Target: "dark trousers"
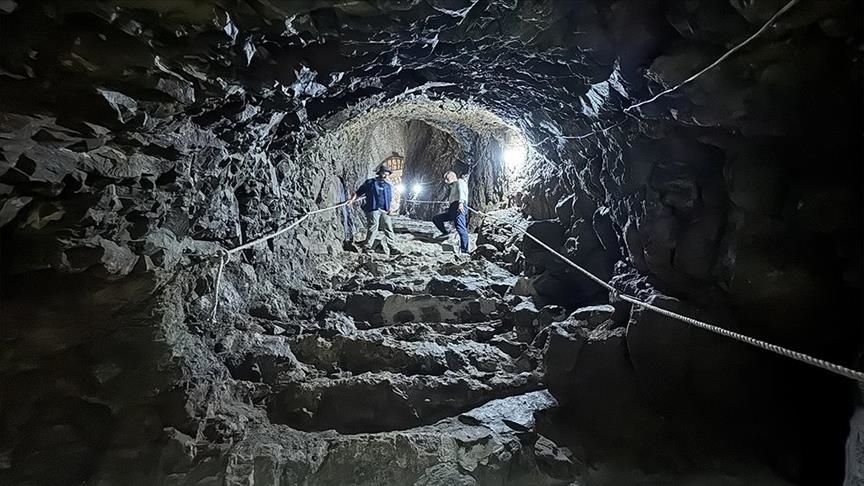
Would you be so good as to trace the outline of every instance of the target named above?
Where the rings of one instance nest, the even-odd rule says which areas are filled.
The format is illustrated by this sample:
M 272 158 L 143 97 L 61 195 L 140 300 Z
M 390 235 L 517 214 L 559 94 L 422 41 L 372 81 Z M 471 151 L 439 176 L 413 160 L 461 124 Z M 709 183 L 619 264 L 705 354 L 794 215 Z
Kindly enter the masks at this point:
M 467 210 L 467 204 L 463 213 L 460 213 L 458 208 L 459 202 L 452 202 L 447 211 L 447 212 L 439 214 L 433 217 L 432 221 L 442 234 L 447 234 L 448 232 L 445 227 L 444 222 L 452 222 L 460 238 L 460 251 L 467 254 L 469 247 L 469 240 L 467 228 L 467 220 L 466 216 Z

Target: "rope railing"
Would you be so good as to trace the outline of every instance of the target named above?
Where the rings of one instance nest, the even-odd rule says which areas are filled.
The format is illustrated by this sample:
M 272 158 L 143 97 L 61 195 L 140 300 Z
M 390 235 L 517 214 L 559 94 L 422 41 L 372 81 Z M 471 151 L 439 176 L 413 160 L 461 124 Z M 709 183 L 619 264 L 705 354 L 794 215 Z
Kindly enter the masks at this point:
M 354 199 L 350 199 L 338 204 L 310 211 L 306 213 L 287 226 L 275 232 L 263 236 L 251 241 L 230 249 L 220 249 L 214 258 L 219 257 L 219 264 L 214 289 L 214 295 L 210 315 L 210 321 L 215 323 L 221 292 L 221 281 L 224 269 L 229 260 L 231 255 L 277 237 L 296 227 L 313 215 L 341 208 L 350 204 L 361 201 L 366 198 L 365 196 Z
M 469 207 L 469 211 L 490 219 L 509 224 L 517 231 L 526 236 L 568 265 L 572 267 L 599 285 L 610 291 L 610 297 L 613 301 L 619 299 L 625 301 L 642 308 L 731 339 L 751 345 L 822 369 L 853 380 L 864 382 L 864 372 L 846 367 L 780 346 L 776 345 L 686 316 L 671 311 L 646 302 L 631 295 L 621 293 L 613 286 L 606 282 L 541 241 L 527 230 L 512 223 L 479 210 Z
M 640 307 L 720 335 L 764 349 L 826 370 L 864 383 L 864 373 L 785 348 L 694 319 L 650 304 L 630 295 L 620 293 L 611 285 L 572 261 L 519 226 L 513 225 L 514 230 L 523 234 L 567 264 L 609 291 L 611 300 L 623 300 Z M 214 257 L 220 258 L 215 283 L 215 293 L 210 316 L 211 322 L 215 321 L 218 309 L 221 282 L 225 267 L 231 255 L 277 237 L 296 227 L 313 215 L 343 207 L 355 201 L 349 200 L 339 204 L 311 211 L 305 214 L 287 226 L 275 232 L 228 250 L 222 249 Z M 760 36 L 781 16 L 797 4 L 799 0 L 790 0 L 753 34 L 735 46 L 709 65 L 676 85 L 661 92 L 650 98 L 626 107 L 623 112 L 628 115 L 635 109 L 650 103 L 687 85 L 718 65 Z M 583 139 L 622 125 L 623 120 L 614 125 L 585 135 L 562 138 L 573 139 Z M 410 199 L 404 202 L 415 204 L 448 204 L 448 201 L 434 201 Z M 470 211 L 482 216 L 503 221 L 495 217 L 466 205 Z
M 437 201 L 423 200 L 410 199 L 403 201 L 407 203 L 428 204 L 449 204 L 449 201 Z
M 514 231 L 522 234 L 530 239 L 565 263 L 610 292 L 610 301 L 622 300 L 639 307 L 710 332 L 783 356 L 811 365 L 844 377 L 864 383 L 864 373 L 859 371 L 742 334 L 683 315 L 651 304 L 631 295 L 620 293 L 615 287 L 565 256 L 533 235 L 525 228 L 466 205 L 469 211 L 484 217 L 511 225 Z M 220 260 L 215 283 L 215 293 L 210 318 L 213 323 L 217 314 L 220 295 L 220 286 L 225 267 L 231 255 L 260 243 L 273 239 L 296 227 L 313 215 L 343 207 L 355 201 L 349 200 L 338 204 L 308 212 L 284 228 L 228 250 L 221 250 L 218 255 Z M 405 200 L 409 202 L 423 204 L 447 204 L 447 201 Z
M 708 65 L 675 85 L 663 90 L 651 97 L 625 107 L 620 113 L 638 120 L 632 113 L 636 109 L 654 102 L 660 98 L 675 92 L 694 81 L 724 62 L 734 54 L 747 46 L 762 35 L 777 22 L 777 20 L 795 6 L 800 0 L 790 0 L 779 9 L 757 30 L 741 42 L 734 46 Z M 553 139 L 572 140 L 583 140 L 604 133 L 621 125 L 629 118 L 625 118 L 615 123 L 581 135 L 548 136 L 538 142 L 530 144 L 535 148 Z
M 348 200 L 338 204 L 308 212 L 286 227 L 275 232 L 264 236 L 234 248 L 226 251 L 230 255 L 251 247 L 262 242 L 275 238 L 297 226 L 311 216 L 346 206 L 354 202 L 359 202 L 365 198 L 365 196 L 352 200 Z
M 743 41 L 733 47 L 709 65 L 692 75 L 676 85 L 662 91 L 650 98 L 631 105 L 624 109 L 624 113 L 628 113 L 639 107 L 649 104 L 666 95 L 676 91 L 695 80 L 707 72 L 720 64 L 737 52 L 745 47 L 760 36 L 773 25 L 777 20 L 780 17 L 797 4 L 799 0 L 790 0 L 771 17 L 754 33 Z

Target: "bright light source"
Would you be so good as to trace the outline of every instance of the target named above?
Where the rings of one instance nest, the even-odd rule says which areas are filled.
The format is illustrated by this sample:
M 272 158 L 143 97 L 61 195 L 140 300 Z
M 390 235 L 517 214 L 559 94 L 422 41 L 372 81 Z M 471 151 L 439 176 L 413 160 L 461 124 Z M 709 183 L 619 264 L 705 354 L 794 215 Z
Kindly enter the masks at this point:
M 508 170 L 513 173 L 519 171 L 525 163 L 527 158 L 527 147 L 524 145 L 513 145 L 504 149 L 503 154 L 503 160 Z
M 397 193 L 403 193 L 406 191 L 406 187 L 404 184 L 400 184 L 396 186 Z
M 417 183 L 412 186 L 412 192 L 415 197 L 421 193 L 423 188 L 422 184 Z

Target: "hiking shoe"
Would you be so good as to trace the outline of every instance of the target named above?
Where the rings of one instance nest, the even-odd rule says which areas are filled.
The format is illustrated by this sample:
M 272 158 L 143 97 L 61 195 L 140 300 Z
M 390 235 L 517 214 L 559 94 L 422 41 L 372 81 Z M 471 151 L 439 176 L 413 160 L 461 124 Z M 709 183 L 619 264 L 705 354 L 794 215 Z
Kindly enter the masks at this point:
M 451 236 L 447 233 L 445 233 L 439 235 L 434 238 L 435 241 L 442 242 L 446 241 Z

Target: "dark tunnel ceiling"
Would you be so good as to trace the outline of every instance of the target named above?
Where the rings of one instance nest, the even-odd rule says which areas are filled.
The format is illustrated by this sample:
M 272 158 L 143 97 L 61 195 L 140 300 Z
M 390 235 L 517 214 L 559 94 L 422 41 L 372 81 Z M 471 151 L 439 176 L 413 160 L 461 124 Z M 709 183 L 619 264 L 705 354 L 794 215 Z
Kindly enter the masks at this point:
M 600 21 L 590 2 L 553 2 L 475 1 L 378 2 L 378 9 L 361 2 L 318 2 L 249 0 L 241 2 L 155 2 L 118 0 L 109 2 L 61 1 L 17 5 L 17 22 L 4 25 L 6 80 L 34 76 L 48 80 L 39 87 L 28 88 L 29 94 L 51 104 L 79 103 L 80 110 L 89 112 L 93 81 L 139 99 L 170 100 L 202 106 L 201 123 L 209 122 L 206 105 L 233 99 L 222 110 L 236 109 L 240 118 L 248 104 L 291 113 L 282 124 L 282 134 L 298 129 L 304 121 L 318 119 L 359 101 L 387 99 L 406 92 L 428 92 L 436 96 L 474 101 L 509 120 L 527 119 L 540 128 L 549 112 L 559 113 L 576 133 L 589 122 L 580 103 L 562 104 L 561 99 L 577 99 L 595 84 L 617 75 L 613 40 L 606 34 L 594 34 L 575 27 Z M 638 62 L 651 46 L 630 49 L 622 64 Z M 48 64 L 51 49 L 59 49 L 60 67 Z M 55 36 L 58 24 L 72 25 L 76 29 L 64 30 L 59 44 Z M 187 79 L 195 79 L 205 90 L 194 90 Z M 639 44 L 638 34 L 628 43 Z M 621 96 L 613 89 L 609 96 Z
M 648 1 L 619 10 L 615 3 L 496 0 L 351 1 L 331 2 L 309 0 L 175 1 L 114 0 L 110 1 L 56 0 L 39 3 L 8 1 L 3 6 L 15 15 L 3 17 L 3 87 L 20 93 L 19 101 L 38 99 L 53 112 L 77 112 L 85 119 L 109 118 L 103 123 L 131 127 L 150 124 L 143 113 L 132 113 L 123 97 L 93 91 L 94 85 L 158 106 L 149 114 L 166 116 L 189 107 L 200 124 L 207 126 L 226 116 L 235 124 L 266 113 L 285 113 L 272 148 L 289 147 L 293 135 L 308 129 L 306 121 L 319 120 L 348 106 L 368 107 L 404 94 L 427 93 L 432 97 L 471 101 L 492 111 L 539 141 L 564 134 L 577 136 L 626 119 L 620 109 L 657 91 L 653 79 L 675 83 L 712 59 L 708 52 L 721 53 L 730 41 L 743 38 L 777 10 L 770 2 L 732 2 L 732 6 L 702 6 L 693 13 L 677 2 L 664 11 Z M 663 47 L 680 36 L 702 44 L 703 50 L 694 54 L 684 43 L 676 54 L 645 69 Z M 776 21 L 774 31 L 794 30 L 809 23 L 814 14 L 808 11 Z M 822 2 L 811 10 L 821 16 L 843 11 L 844 2 Z M 750 123 L 746 116 L 735 123 L 746 131 L 771 132 L 763 123 Z M 841 36 L 851 28 L 837 20 L 822 27 L 830 35 Z M 783 112 L 766 115 L 773 119 L 783 119 Z M 39 84 L 22 82 L 30 78 L 43 79 Z M 665 109 L 653 105 L 647 112 Z

